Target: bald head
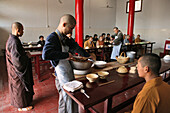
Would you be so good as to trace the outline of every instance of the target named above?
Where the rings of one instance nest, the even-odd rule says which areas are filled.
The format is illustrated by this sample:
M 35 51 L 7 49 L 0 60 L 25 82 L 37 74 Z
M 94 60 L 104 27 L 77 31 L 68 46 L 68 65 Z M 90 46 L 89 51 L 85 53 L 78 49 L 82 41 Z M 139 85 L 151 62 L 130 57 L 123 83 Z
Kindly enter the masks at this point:
M 18 22 L 14 22 L 12 25 L 12 34 L 16 36 L 22 36 L 23 34 L 23 25 L 22 24 Z
M 74 28 L 76 24 L 76 20 L 75 19 L 72 15 L 68 14 L 63 15 L 60 19 L 60 22 L 58 28 L 57 28 L 60 32 L 61 33 L 65 35 L 70 34 L 68 33 L 72 33 L 72 31 Z
M 61 25 L 62 23 L 66 23 L 72 25 L 76 25 L 76 21 L 74 17 L 73 16 L 69 14 L 66 14 L 62 16 L 60 20 Z
M 18 22 L 14 22 L 12 25 L 12 30 L 20 29 L 24 26 L 22 24 Z

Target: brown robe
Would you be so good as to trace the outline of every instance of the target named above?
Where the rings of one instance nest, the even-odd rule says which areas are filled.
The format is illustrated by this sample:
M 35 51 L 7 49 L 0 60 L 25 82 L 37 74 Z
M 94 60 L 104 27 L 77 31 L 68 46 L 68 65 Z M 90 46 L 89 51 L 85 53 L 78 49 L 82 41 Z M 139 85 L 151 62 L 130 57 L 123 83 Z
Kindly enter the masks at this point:
M 32 101 L 34 93 L 33 88 L 34 83 L 33 81 L 32 70 L 31 59 L 29 59 L 25 52 L 24 48 L 22 46 L 21 42 L 18 37 L 11 34 L 10 35 L 8 41 L 7 39 L 6 48 L 6 59 L 8 75 L 9 88 L 9 92 L 11 99 L 11 104 L 16 107 L 19 108 L 21 108 L 26 107 L 30 105 Z

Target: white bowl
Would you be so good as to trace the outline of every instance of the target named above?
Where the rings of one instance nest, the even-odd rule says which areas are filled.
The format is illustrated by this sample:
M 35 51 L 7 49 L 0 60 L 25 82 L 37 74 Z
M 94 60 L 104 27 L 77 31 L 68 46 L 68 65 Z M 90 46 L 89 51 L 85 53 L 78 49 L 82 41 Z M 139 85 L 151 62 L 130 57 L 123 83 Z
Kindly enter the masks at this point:
M 31 45 L 27 46 L 30 47 L 34 47 Z
M 86 78 L 90 81 L 88 82 L 95 82 L 97 80 L 98 76 L 97 74 L 89 74 L 87 76 L 86 74 Z
M 170 60 L 170 55 L 165 55 L 163 59 L 166 60 Z
M 170 61 L 170 55 L 165 55 L 163 59 L 165 63 L 169 63 Z
M 87 47 L 86 45 L 85 49 L 89 49 L 88 45 Z
M 91 68 L 86 70 L 81 70 L 73 69 L 74 74 L 77 75 L 84 75 L 90 72 L 91 70 Z
M 106 79 L 106 78 L 109 74 L 109 72 L 105 71 L 99 71 L 98 74 L 99 75 L 101 79 Z
M 99 68 L 104 68 L 105 67 L 107 63 L 104 61 L 96 61 L 95 60 L 94 65 Z
M 41 47 L 41 44 L 38 44 L 37 47 Z

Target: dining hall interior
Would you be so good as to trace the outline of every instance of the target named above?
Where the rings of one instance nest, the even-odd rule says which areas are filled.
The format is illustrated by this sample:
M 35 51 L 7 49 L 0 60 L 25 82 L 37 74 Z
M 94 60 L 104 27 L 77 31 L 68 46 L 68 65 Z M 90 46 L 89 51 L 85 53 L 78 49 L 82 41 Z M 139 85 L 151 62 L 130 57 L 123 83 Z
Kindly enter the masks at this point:
M 35 107 L 31 110 L 26 112 L 31 113 L 58 113 L 58 109 L 59 94 L 55 84 L 55 74 L 54 69 L 49 60 L 43 60 L 42 55 L 43 45 L 37 43 L 42 35 L 45 41 L 50 34 L 55 31 L 59 23 L 60 18 L 65 14 L 70 14 L 74 16 L 76 20 L 76 26 L 72 33 L 72 38 L 87 52 L 94 56 L 96 61 L 92 59 L 85 59 L 86 61 L 91 62 L 89 69 L 82 69 L 79 70 L 80 66 L 73 61 L 72 63 L 76 80 L 81 81 L 86 92 L 90 97 L 89 99 L 78 90 L 73 93 L 65 90 L 68 95 L 79 105 L 79 112 L 86 113 L 122 113 L 132 110 L 134 101 L 137 95 L 142 89 L 145 83 L 144 79 L 139 79 L 137 71 L 130 73 L 131 67 L 136 68 L 137 60 L 143 55 L 147 53 L 154 53 L 161 57 L 162 65 L 159 73 L 165 82 L 169 83 L 170 63 L 170 17 L 169 13 L 170 9 L 169 4 L 170 4 L 170 0 L 26 0 L 0 0 L 0 68 L 0 112 L 5 113 L 18 113 L 18 111 L 10 102 L 10 97 L 8 83 L 8 75 L 6 61 L 6 43 L 11 32 L 11 25 L 15 22 L 21 22 L 24 28 L 24 34 L 20 39 L 23 47 L 26 52 L 30 52 L 31 56 L 32 70 L 34 85 L 34 93 L 32 105 Z M 116 37 L 114 31 L 115 26 L 122 32 L 123 39 L 120 51 L 118 57 L 113 61 L 111 57 L 114 45 L 113 42 Z M 109 73 L 108 77 L 103 79 L 99 77 L 96 81 L 90 81 L 86 75 L 93 73 L 99 75 L 100 71 Z M 94 47 L 85 47 L 85 42 L 89 40 L 91 36 L 94 44 Z M 98 41 L 102 36 L 103 45 L 97 45 L 97 41 L 94 41 L 94 34 L 97 35 Z M 117 72 L 121 67 L 126 67 L 129 72 Z M 119 60 L 120 57 L 128 58 L 127 57 L 129 53 L 129 57 L 128 61 Z M 104 63 L 101 67 L 96 63 L 97 61 Z M 135 39 L 140 35 L 140 42 L 136 42 Z M 129 36 L 128 43 L 124 40 Z M 110 35 L 109 40 L 106 40 L 108 34 Z M 105 37 L 101 35 L 105 33 Z M 75 57 L 76 60 L 79 57 Z

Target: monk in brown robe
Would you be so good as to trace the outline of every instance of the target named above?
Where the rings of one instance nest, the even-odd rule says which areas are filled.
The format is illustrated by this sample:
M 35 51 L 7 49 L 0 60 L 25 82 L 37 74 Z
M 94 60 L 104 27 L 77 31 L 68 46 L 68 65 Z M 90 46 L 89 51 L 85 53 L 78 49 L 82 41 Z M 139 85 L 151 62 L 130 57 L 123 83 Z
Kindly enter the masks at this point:
M 32 101 L 34 93 L 33 89 L 34 81 L 33 83 L 32 68 L 31 63 L 30 54 L 27 54 L 22 46 L 21 42 L 19 38 L 20 37 L 23 35 L 23 26 L 21 23 L 17 22 L 16 22 L 12 24 L 12 33 L 10 34 L 6 44 L 6 59 L 8 75 L 9 89 L 9 91 L 11 99 L 11 103 L 14 107 L 18 108 L 18 111 L 27 111 L 32 109 L 34 107 L 30 106 L 30 105 Z

